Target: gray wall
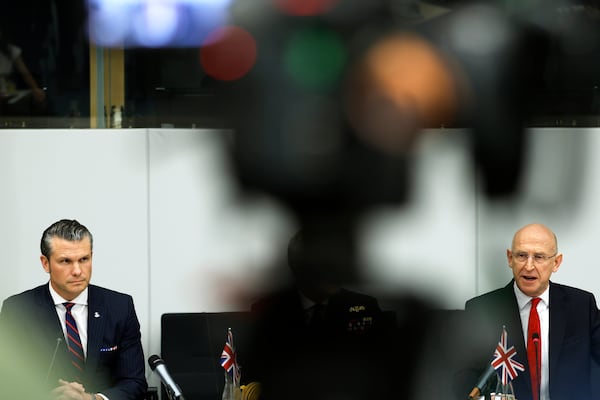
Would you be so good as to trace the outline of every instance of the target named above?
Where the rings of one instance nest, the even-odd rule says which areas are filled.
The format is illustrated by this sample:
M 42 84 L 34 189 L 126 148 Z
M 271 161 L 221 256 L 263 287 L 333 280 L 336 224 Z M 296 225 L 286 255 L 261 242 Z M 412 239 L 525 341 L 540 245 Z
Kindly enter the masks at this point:
M 272 266 L 282 254 L 294 224 L 293 218 L 267 196 L 242 199 L 224 156 L 227 132 L 200 130 L 0 130 L 0 220 L 3 272 L 0 282 L 0 299 L 47 281 L 39 260 L 39 241 L 42 230 L 59 218 L 75 218 L 89 227 L 95 238 L 93 283 L 129 293 L 134 297 L 142 328 L 145 356 L 160 352 L 160 316 L 167 312 L 227 311 L 243 308 L 256 289 L 271 283 Z M 533 221 L 544 222 L 556 231 L 565 260 L 553 280 L 600 293 L 600 272 L 596 272 L 596 254 L 600 244 L 596 206 L 600 200 L 600 129 L 533 129 L 521 189 L 513 199 L 489 199 L 481 194 L 470 158 L 466 133 L 459 130 L 425 131 L 414 155 L 410 200 L 406 204 L 374 210 L 365 219 L 361 231 L 364 275 L 374 291 L 412 290 L 438 300 L 446 308 L 461 308 L 467 298 L 507 283 L 511 275 L 504 255 L 516 228 Z M 151 385 L 158 382 L 148 373 Z

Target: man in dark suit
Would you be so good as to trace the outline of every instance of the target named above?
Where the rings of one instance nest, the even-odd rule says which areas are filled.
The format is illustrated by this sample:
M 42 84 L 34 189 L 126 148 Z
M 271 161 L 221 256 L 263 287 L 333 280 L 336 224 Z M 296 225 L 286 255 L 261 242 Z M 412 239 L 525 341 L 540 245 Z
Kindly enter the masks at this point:
M 31 361 L 29 370 L 32 384 L 45 384 L 55 398 L 61 400 L 139 400 L 144 398 L 147 387 L 144 358 L 141 342 L 140 326 L 131 296 L 89 284 L 92 272 L 93 237 L 87 228 L 74 220 L 61 220 L 48 227 L 42 235 L 40 260 L 44 269 L 50 276 L 49 283 L 10 297 L 4 301 L 0 315 L 0 326 L 2 333 L 12 338 L 13 347 L 22 348 L 22 356 Z
M 558 250 L 556 237 L 550 229 L 540 224 L 530 224 L 520 229 L 514 236 L 511 249 L 507 250 L 508 263 L 513 272 L 513 280 L 505 287 L 482 295 L 467 301 L 465 311 L 477 340 L 472 341 L 481 357 L 478 362 L 481 367 L 489 364 L 504 326 L 508 333 L 509 340 L 515 347 L 517 353 L 514 359 L 525 367 L 512 382 L 517 400 L 564 400 L 597 398 L 592 389 L 591 375 L 595 364 L 600 363 L 600 316 L 593 293 L 550 282 L 550 276 L 560 268 L 563 256 Z M 472 377 L 472 385 L 477 381 Z M 532 311 L 532 303 L 536 305 Z

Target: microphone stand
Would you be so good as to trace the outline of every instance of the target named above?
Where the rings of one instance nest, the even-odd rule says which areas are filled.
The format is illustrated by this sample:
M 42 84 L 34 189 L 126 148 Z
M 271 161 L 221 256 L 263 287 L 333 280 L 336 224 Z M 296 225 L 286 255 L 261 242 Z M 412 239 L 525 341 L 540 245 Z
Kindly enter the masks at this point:
M 166 392 L 170 400 L 185 400 L 183 396 L 183 395 L 176 396 L 174 392 L 170 387 L 166 387 Z
M 536 382 L 531 384 L 534 385 L 537 392 L 537 399 L 533 399 L 535 400 L 539 400 L 540 398 L 541 385 L 540 372 L 540 365 L 539 358 L 540 360 L 539 354 L 540 350 L 539 345 L 539 335 L 536 331 L 532 335 L 532 339 L 535 346 L 536 366 L 535 365 L 536 377 Z
M 49 367 L 46 375 L 45 382 L 46 383 L 47 383 L 50 375 L 54 366 L 56 357 L 58 350 L 59 347 L 63 339 L 59 337 L 58 337 L 56 341 L 56 344 L 54 350 Z

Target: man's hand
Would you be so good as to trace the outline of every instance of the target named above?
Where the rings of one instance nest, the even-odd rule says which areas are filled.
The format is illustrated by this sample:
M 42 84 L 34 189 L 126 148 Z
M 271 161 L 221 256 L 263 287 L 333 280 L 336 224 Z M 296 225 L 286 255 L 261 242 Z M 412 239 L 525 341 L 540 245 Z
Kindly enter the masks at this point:
M 53 398 L 56 400 L 90 400 L 91 395 L 85 392 L 85 388 L 81 383 L 75 382 L 69 382 L 59 379 L 59 386 L 52 391 Z

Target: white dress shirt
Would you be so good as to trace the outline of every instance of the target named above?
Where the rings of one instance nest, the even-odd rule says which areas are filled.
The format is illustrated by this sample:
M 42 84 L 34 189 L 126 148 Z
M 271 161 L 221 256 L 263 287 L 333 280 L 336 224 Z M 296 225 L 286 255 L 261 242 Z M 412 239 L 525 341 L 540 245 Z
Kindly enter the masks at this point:
M 300 295 L 300 300 L 302 307 L 304 311 L 305 321 L 307 323 L 309 322 L 315 309 L 315 307 L 319 304 L 326 306 L 328 303 L 328 298 L 323 301 L 319 303 L 317 303 L 305 296 L 302 292 L 298 291 L 299 297 Z
M 540 400 L 549 400 L 549 349 L 548 339 L 549 337 L 549 287 L 538 297 L 541 299 L 537 306 L 537 310 L 539 315 L 541 332 L 540 331 L 541 345 L 541 377 Z M 521 291 L 514 282 L 514 290 L 518 304 L 523 332 L 522 332 L 526 346 L 527 344 L 527 337 L 529 317 L 532 297 L 528 296 Z M 526 354 L 523 359 L 527 359 Z M 528 373 L 527 369 L 525 372 Z
M 88 289 L 86 288 L 81 294 L 71 301 L 66 300 L 53 289 L 51 284 L 49 284 L 50 293 L 55 305 L 56 311 L 62 327 L 66 342 L 67 340 L 66 325 L 65 319 L 66 309 L 63 303 L 70 302 L 75 304 L 72 308 L 71 312 L 76 322 L 84 353 L 84 356 L 87 357 L 87 343 L 88 299 Z

